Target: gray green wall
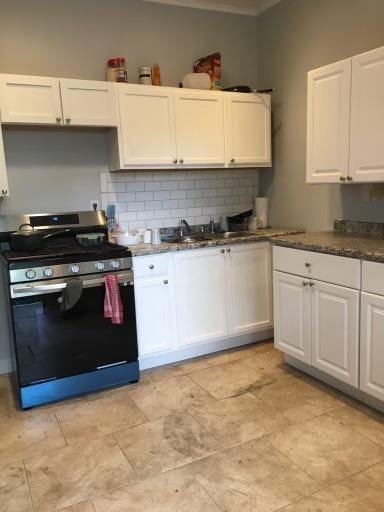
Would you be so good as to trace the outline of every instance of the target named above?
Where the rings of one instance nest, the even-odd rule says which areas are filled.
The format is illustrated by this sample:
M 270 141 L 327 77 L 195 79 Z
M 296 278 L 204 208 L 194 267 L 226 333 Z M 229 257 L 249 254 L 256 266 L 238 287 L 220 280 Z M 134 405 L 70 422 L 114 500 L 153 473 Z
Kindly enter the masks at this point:
M 383 192 L 381 187 L 350 185 L 306 185 L 305 179 L 306 137 L 306 75 L 309 70 L 384 45 L 384 0 L 283 0 L 259 16 L 257 22 L 258 73 L 260 87 L 276 87 L 276 92 L 273 96 L 273 145 L 274 161 L 273 170 L 262 170 L 261 192 L 271 198 L 271 224 L 285 226 L 302 226 L 311 230 L 329 228 L 335 217 L 384 222 L 384 199 L 369 201 L 370 194 Z

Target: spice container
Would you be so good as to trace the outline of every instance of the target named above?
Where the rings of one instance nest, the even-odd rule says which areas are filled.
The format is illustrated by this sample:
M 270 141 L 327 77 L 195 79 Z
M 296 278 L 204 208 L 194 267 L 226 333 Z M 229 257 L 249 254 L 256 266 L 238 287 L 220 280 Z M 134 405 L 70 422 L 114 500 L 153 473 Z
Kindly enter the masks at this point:
M 141 66 L 143 67 L 139 67 L 138 72 L 139 70 L 139 84 L 144 85 L 152 85 L 151 70 L 151 66 Z
M 156 86 L 160 86 L 161 85 L 161 81 L 160 68 L 158 64 L 154 64 L 152 67 L 152 85 Z
M 107 60 L 107 71 L 106 73 L 107 77 L 107 81 L 116 82 L 127 82 L 127 78 L 126 65 L 125 58 L 121 57 L 118 57 Z

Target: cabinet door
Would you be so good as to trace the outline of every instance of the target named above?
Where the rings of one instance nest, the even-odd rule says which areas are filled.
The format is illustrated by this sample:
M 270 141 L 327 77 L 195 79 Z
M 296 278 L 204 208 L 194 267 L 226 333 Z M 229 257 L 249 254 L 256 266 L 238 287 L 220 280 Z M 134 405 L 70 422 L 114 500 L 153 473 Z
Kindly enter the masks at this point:
M 116 89 L 115 84 L 107 82 L 82 80 L 60 79 L 60 85 L 64 124 L 70 125 L 93 126 L 117 126 L 118 122 L 117 108 Z
M 307 183 L 338 183 L 344 181 L 348 174 L 349 154 L 350 101 L 351 86 L 351 58 L 308 72 L 307 110 Z
M 293 357 L 307 363 L 311 362 L 310 300 L 309 281 L 299 277 L 275 271 L 273 275 L 274 289 L 274 333 L 275 339 L 274 343 L 276 348 Z
M 314 281 L 311 289 L 312 327 L 312 365 L 334 377 L 353 386 L 358 387 L 359 312 L 360 291 L 347 288 L 318 281 Z
M 267 166 L 271 166 L 271 110 L 270 95 L 264 94 L 244 94 L 238 93 L 234 94 L 226 93 L 226 105 L 228 148 L 228 163 L 231 164 Z
M 163 352 L 174 348 L 175 340 L 175 332 L 174 307 L 172 293 L 172 284 L 168 276 L 161 276 L 163 277 L 146 278 L 135 280 L 135 300 L 139 355 L 141 357 Z
M 384 111 L 384 47 L 383 47 L 352 58 L 352 96 L 351 100 L 350 165 L 349 173 L 355 182 L 384 182 L 384 129 L 383 125 Z
M 363 292 L 361 298 L 361 327 L 360 350 L 360 389 L 373 396 L 384 401 L 384 301 L 384 297 L 370 294 Z
M 270 253 L 269 243 L 235 245 L 226 248 L 226 261 L 228 281 L 228 298 L 229 332 L 234 335 L 249 332 L 254 332 L 272 326 L 272 299 Z
M 224 165 L 225 161 L 224 107 L 222 94 L 209 92 L 191 92 L 187 90 L 175 93 L 175 105 L 176 139 L 178 162 L 187 165 Z
M 225 256 L 219 247 L 212 249 L 203 249 L 180 252 L 174 255 L 175 285 L 175 296 L 177 315 L 178 346 L 190 345 L 228 336 L 228 329 L 226 291 Z
M 7 171 L 5 157 L 3 141 L 1 123 L 0 125 L 0 198 L 5 197 L 9 195 L 9 189 L 7 175 Z
M 0 97 L 1 123 L 16 123 L 23 124 L 27 123 L 36 124 L 62 124 L 62 114 L 60 97 L 59 80 L 55 78 L 15 75 L 0 75 Z
M 119 102 L 123 167 L 144 166 L 172 166 L 176 157 L 176 150 L 174 126 L 173 96 L 170 91 L 159 87 L 122 85 L 119 88 Z

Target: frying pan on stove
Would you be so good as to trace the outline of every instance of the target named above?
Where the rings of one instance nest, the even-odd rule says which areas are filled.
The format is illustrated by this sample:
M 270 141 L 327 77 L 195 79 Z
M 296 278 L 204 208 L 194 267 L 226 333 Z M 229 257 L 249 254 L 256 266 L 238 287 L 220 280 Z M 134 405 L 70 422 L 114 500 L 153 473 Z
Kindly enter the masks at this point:
M 46 240 L 57 235 L 64 233 L 69 231 L 69 228 L 65 229 L 58 230 L 53 232 L 47 232 L 42 230 L 36 231 L 31 224 L 22 224 L 17 232 L 11 233 L 10 238 L 10 246 L 13 251 L 34 251 L 39 250 L 43 248 Z

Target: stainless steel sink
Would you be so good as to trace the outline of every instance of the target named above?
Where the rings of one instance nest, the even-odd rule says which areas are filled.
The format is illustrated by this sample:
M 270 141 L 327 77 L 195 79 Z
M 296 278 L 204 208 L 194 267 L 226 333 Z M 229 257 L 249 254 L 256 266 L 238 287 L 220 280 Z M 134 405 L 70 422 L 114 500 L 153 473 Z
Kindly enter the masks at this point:
M 197 235 L 191 234 L 190 235 L 182 236 L 183 237 L 177 236 L 172 238 L 166 241 L 169 243 L 174 244 L 186 244 L 198 242 L 211 241 L 213 235 L 208 236 L 204 235 L 196 234 Z
M 251 236 L 257 234 L 256 232 L 244 231 L 227 231 L 229 232 L 209 234 L 216 239 L 227 239 L 243 237 L 247 236 Z

